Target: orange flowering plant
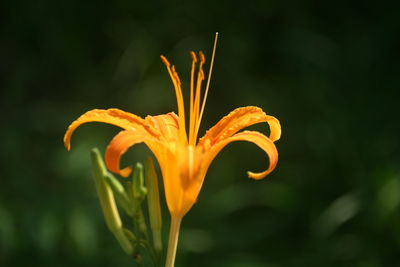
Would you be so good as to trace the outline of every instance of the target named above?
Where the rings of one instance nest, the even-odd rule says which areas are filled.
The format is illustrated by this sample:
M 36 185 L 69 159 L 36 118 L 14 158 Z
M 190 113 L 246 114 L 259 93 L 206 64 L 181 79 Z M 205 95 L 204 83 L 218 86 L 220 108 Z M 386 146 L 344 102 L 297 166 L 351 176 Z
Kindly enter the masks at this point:
M 191 208 L 196 201 L 202 186 L 207 171 L 211 163 L 218 153 L 228 144 L 235 141 L 246 141 L 254 143 L 264 151 L 269 156 L 269 166 L 265 171 L 257 173 L 248 172 L 249 177 L 255 179 L 262 179 L 274 169 L 277 163 L 278 155 L 274 142 L 280 138 L 281 132 L 280 122 L 274 117 L 265 114 L 261 108 L 250 106 L 235 109 L 207 131 L 203 137 L 198 138 L 198 133 L 206 101 L 215 53 L 217 37 L 214 42 L 214 47 L 205 91 L 202 93 L 202 84 L 205 79 L 203 68 L 206 59 L 201 51 L 197 56 L 194 52 L 190 52 L 192 59 L 190 79 L 190 95 L 188 128 L 186 119 L 183 94 L 180 79 L 174 66 L 163 56 L 160 56 L 167 69 L 172 81 L 175 91 L 178 109 L 178 116 L 173 112 L 165 114 L 143 118 L 115 108 L 105 110 L 101 109 L 91 110 L 82 115 L 70 125 L 64 136 L 64 145 L 69 151 L 71 136 L 76 128 L 86 122 L 102 122 L 118 126 L 124 129 L 111 140 L 105 152 L 105 163 L 109 170 L 124 177 L 129 176 L 132 171 L 131 167 L 120 168 L 120 157 L 132 146 L 139 143 L 145 143 L 157 159 L 162 174 L 167 205 L 171 216 L 171 221 L 166 266 L 174 266 L 175 257 L 180 225 L 182 218 Z M 244 128 L 253 124 L 267 122 L 270 130 L 269 137 L 257 131 L 240 131 Z

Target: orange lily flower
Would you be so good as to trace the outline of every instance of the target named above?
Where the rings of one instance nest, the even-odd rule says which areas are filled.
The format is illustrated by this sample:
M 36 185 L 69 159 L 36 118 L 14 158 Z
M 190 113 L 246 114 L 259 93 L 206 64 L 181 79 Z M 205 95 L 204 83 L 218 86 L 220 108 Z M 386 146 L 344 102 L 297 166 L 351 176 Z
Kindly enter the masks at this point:
M 206 89 L 202 94 L 201 89 L 204 78 L 203 66 L 206 60 L 202 52 L 197 55 L 191 51 L 192 63 L 190 85 L 189 127 L 187 132 L 184 103 L 180 79 L 175 69 L 164 56 L 160 57 L 166 66 L 174 86 L 178 108 L 178 115 L 172 112 L 167 114 L 142 118 L 133 114 L 117 109 L 97 109 L 91 110 L 82 115 L 70 125 L 64 136 L 64 144 L 69 151 L 71 135 L 77 127 L 84 123 L 91 122 L 102 122 L 118 126 L 124 129 L 115 136 L 107 147 L 105 154 L 105 162 L 109 170 L 126 178 L 132 171 L 131 167 L 120 168 L 119 164 L 121 156 L 132 146 L 139 143 L 145 143 L 155 156 L 158 161 L 162 174 L 167 204 L 172 218 L 171 231 L 179 231 L 180 220 L 190 209 L 196 201 L 203 183 L 207 171 L 211 163 L 218 153 L 228 144 L 235 141 L 249 141 L 260 147 L 269 156 L 269 167 L 265 171 L 258 173 L 248 172 L 249 177 L 255 179 L 262 179 L 274 169 L 277 163 L 278 155 L 274 142 L 280 138 L 281 130 L 279 122 L 275 117 L 267 115 L 259 107 L 249 106 L 236 109 L 220 120 L 217 124 L 207 131 L 203 137 L 198 140 L 198 132 L 206 100 L 215 52 L 215 42 Z M 257 131 L 239 131 L 248 126 L 264 122 L 269 124 L 270 133 L 268 137 Z M 170 246 L 176 247 L 176 243 L 170 241 Z M 168 266 L 173 266 L 174 259 L 169 260 L 173 262 Z M 197 64 L 197 78 L 195 77 Z M 201 103 L 201 95 L 203 95 L 203 99 Z

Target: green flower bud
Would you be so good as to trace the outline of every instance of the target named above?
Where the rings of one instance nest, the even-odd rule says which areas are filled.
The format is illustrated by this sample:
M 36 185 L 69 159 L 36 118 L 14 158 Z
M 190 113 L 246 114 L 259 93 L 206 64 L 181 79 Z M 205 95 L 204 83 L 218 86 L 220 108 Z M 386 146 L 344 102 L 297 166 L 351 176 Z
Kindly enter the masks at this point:
M 104 177 L 109 186 L 111 187 L 115 195 L 117 201 L 127 214 L 132 217 L 133 215 L 133 209 L 132 204 L 127 193 L 125 189 L 116 177 L 110 173 L 106 173 L 108 174 Z
M 134 255 L 134 249 L 131 242 L 125 234 L 122 226 L 122 222 L 116 205 L 113 193 L 110 186 L 105 180 L 108 173 L 105 166 L 99 151 L 96 147 L 91 152 L 92 165 L 95 182 L 101 206 L 106 223 L 108 228 L 114 235 L 125 252 L 130 255 Z
M 161 234 L 162 222 L 162 218 L 160 204 L 159 192 L 158 183 L 158 179 L 157 175 L 152 158 L 148 157 L 145 164 L 145 175 L 146 183 L 148 190 L 148 198 L 147 196 L 149 216 L 151 229 L 152 230 L 153 242 L 155 250 L 159 253 L 162 251 L 162 241 Z

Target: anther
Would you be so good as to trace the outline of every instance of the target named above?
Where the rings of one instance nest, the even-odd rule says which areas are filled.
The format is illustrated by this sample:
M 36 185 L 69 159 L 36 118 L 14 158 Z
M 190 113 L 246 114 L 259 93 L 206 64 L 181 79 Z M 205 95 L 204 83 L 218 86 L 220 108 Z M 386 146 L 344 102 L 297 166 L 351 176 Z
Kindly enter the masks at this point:
M 196 63 L 197 62 L 197 58 L 195 53 L 192 51 L 190 51 L 190 54 L 192 58 L 193 63 Z
M 200 63 L 203 64 L 205 63 L 205 57 L 202 51 L 200 51 L 199 54 L 200 59 Z
M 166 58 L 166 56 L 165 58 L 162 54 L 160 57 L 164 64 L 169 68 L 170 67 L 170 63 L 169 62 Z

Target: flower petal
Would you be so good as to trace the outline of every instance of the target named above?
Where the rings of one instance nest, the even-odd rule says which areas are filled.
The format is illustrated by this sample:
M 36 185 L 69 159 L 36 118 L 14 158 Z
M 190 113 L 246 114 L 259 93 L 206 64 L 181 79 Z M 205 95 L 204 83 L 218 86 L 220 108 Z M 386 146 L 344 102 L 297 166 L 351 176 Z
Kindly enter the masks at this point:
M 258 173 L 248 172 L 249 178 L 257 179 L 262 179 L 271 172 L 272 172 L 276 165 L 278 160 L 278 153 L 276 148 L 272 140 L 266 136 L 258 132 L 254 131 L 243 131 L 232 136 L 224 139 L 220 141 L 211 147 L 208 152 L 206 152 L 203 168 L 208 168 L 212 161 L 215 157 L 225 146 L 231 142 L 236 141 L 246 141 L 251 142 L 255 144 L 259 147 L 266 152 L 269 157 L 269 166 L 267 170 L 263 172 Z
M 125 130 L 118 133 L 112 140 L 109 144 L 106 150 L 105 155 L 105 160 L 107 168 L 111 171 L 120 175 L 124 177 L 128 177 L 132 171 L 132 167 L 127 167 L 121 170 L 119 166 L 120 164 L 120 159 L 123 154 L 132 146 L 139 143 L 144 142 L 147 136 L 138 131 L 132 130 Z
M 281 129 L 279 121 L 275 117 L 271 116 L 265 114 L 262 109 L 254 106 L 248 106 L 236 109 L 220 120 L 216 125 L 209 129 L 205 135 L 200 139 L 199 143 L 205 142 L 205 140 L 209 139 L 211 144 L 214 144 L 224 139 L 233 135 L 242 129 L 257 123 L 266 122 L 269 124 L 270 130 L 270 134 L 269 139 L 274 142 L 280 138 L 281 133 Z
M 102 122 L 114 125 L 128 130 L 133 129 L 138 129 L 146 131 L 152 135 L 157 136 L 158 134 L 145 120 L 133 114 L 117 109 L 109 109 L 105 110 L 99 109 L 96 109 L 89 111 L 82 115 L 69 126 L 64 136 L 64 144 L 67 149 L 70 150 L 70 141 L 72 134 L 79 125 L 89 122 Z
M 179 139 L 179 119 L 177 115 L 173 112 L 169 112 L 171 113 L 161 115 L 153 116 L 148 116 L 146 117 L 146 121 L 159 131 L 160 135 L 167 140 L 171 140 L 171 139 L 175 140 Z

